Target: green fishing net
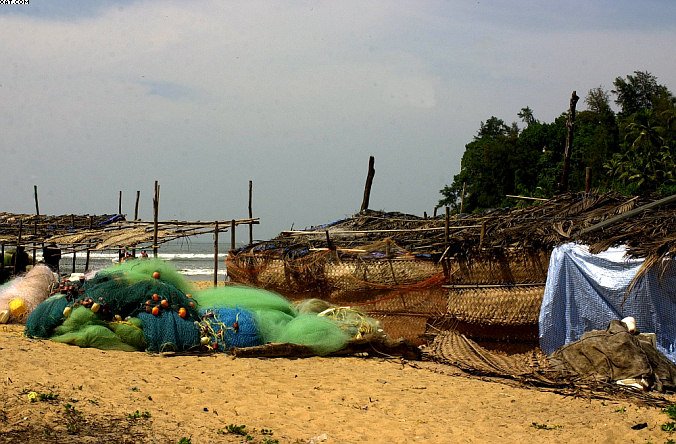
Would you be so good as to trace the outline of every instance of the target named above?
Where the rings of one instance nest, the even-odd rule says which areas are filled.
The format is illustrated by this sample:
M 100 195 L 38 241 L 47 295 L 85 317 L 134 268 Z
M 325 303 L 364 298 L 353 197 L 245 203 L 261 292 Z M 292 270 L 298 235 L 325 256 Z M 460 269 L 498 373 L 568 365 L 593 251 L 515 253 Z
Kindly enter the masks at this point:
M 127 343 L 113 331 L 107 327 L 107 323 L 99 319 L 96 313 L 82 305 L 71 312 L 70 316 L 61 325 L 55 329 L 55 333 L 50 339 L 56 342 L 66 343 L 83 347 L 92 347 L 105 350 L 112 350 L 135 351 L 139 349 Z
M 292 316 L 296 316 L 296 311 L 292 303 L 280 295 L 266 290 L 251 287 L 241 286 L 227 286 L 223 287 L 217 287 L 196 292 L 194 298 L 200 311 L 211 308 L 234 308 L 241 307 L 253 311 L 260 309 L 274 310 L 286 313 Z
M 329 319 L 307 314 L 302 314 L 291 320 L 279 333 L 279 335 L 274 342 L 288 343 L 306 345 L 319 355 L 325 355 L 340 350 L 346 345 L 350 338 L 348 334 L 339 328 L 340 327 Z

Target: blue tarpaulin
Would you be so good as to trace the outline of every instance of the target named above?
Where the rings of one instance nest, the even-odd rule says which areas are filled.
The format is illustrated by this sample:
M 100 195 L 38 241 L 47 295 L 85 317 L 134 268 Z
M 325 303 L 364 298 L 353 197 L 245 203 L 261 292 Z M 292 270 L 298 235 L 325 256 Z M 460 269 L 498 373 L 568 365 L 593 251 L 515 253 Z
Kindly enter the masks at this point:
M 643 259 L 627 259 L 625 247 L 613 247 L 600 254 L 591 254 L 586 246 L 570 243 L 555 248 L 551 256 L 544 295 L 539 318 L 539 332 L 540 348 L 549 355 L 565 344 L 578 340 L 586 332 L 593 330 L 605 330 L 611 320 L 631 316 L 635 318 L 637 327 L 640 332 L 656 334 L 657 349 L 676 364 L 676 260 L 665 260 L 653 267 L 627 292 L 630 284 L 643 264 Z

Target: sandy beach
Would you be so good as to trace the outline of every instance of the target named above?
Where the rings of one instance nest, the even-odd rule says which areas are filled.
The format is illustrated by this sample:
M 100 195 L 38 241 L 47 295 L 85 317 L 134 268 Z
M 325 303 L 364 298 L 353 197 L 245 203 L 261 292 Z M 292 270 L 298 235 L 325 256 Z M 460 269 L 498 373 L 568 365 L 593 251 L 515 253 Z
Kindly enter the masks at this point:
M 660 408 L 642 407 L 625 400 L 605 401 L 564 396 L 501 381 L 470 377 L 456 368 L 425 362 L 407 362 L 400 359 L 348 358 L 267 359 L 235 358 L 224 354 L 171 356 L 137 352 L 105 351 L 25 338 L 22 325 L 0 325 L 0 381 L 3 395 L 0 407 L 0 442 L 63 443 L 77 442 L 218 443 L 252 442 L 257 443 L 385 443 L 414 442 L 437 443 L 529 442 L 570 443 L 662 443 L 672 437 L 660 427 L 670 419 Z

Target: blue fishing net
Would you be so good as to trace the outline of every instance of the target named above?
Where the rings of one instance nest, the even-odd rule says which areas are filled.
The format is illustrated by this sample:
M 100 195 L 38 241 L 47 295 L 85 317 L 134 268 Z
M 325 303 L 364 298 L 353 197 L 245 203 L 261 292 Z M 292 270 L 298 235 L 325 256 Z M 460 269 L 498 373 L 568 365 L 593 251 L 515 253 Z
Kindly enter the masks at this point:
M 261 345 L 262 341 L 252 312 L 238 308 L 216 308 L 218 309 L 208 310 L 202 313 L 202 321 L 200 322 L 201 336 L 209 338 L 209 347 L 214 350 L 226 351 L 234 347 L 240 348 Z

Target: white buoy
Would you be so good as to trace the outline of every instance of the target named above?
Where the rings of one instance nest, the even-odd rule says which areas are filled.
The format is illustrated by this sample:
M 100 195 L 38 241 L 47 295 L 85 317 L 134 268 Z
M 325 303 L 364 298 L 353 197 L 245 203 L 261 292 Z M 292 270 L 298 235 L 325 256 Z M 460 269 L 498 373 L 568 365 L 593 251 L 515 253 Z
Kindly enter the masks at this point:
M 620 321 L 628 328 L 629 333 L 633 334 L 637 334 L 636 323 L 635 318 L 630 316 L 631 317 L 626 317 Z

